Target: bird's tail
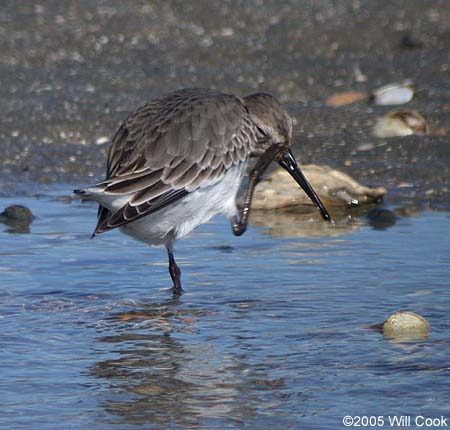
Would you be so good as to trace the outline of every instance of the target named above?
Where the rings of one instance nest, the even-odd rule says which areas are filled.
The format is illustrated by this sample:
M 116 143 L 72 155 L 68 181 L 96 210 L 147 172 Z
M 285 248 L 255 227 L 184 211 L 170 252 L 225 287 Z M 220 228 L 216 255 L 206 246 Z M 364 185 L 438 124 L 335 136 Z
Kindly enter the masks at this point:
M 72 192 L 77 195 L 83 201 L 81 202 L 88 201 L 97 201 L 98 194 L 99 193 L 95 192 L 99 190 L 95 187 L 84 189 L 76 189 Z M 91 239 L 95 237 L 98 234 L 104 232 L 104 230 L 100 230 L 99 227 L 103 220 L 107 218 L 111 213 L 108 209 L 100 204 L 98 210 L 98 223 L 91 236 Z
M 82 201 L 86 201 L 93 200 L 92 197 L 91 193 L 87 192 L 89 191 L 85 189 L 76 189 L 72 191 L 74 192 L 73 193 L 79 197 Z
M 74 192 L 73 193 L 79 196 L 80 197 L 81 197 L 87 192 L 83 189 L 76 189 L 72 191 Z
M 99 197 L 103 196 L 102 195 L 103 188 L 97 187 L 98 186 L 94 186 L 89 188 L 83 189 L 77 189 L 73 190 L 73 193 L 77 195 L 82 201 L 100 201 Z

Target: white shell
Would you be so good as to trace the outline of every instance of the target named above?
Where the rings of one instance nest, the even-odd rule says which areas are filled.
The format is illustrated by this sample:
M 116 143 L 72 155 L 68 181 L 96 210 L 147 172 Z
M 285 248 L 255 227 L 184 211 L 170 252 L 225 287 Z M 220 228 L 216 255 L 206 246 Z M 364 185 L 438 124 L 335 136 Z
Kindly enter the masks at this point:
M 407 103 L 412 100 L 414 96 L 414 92 L 412 86 L 410 82 L 404 83 L 395 83 L 383 86 L 373 91 L 373 100 L 376 105 L 399 105 Z
M 395 338 L 399 340 L 409 340 L 426 338 L 430 329 L 430 326 L 427 320 L 420 315 L 413 312 L 405 311 L 399 311 L 391 315 L 383 324 L 383 330 L 384 336 L 391 338 Z
M 426 120 L 417 111 L 408 109 L 403 109 L 401 110 L 392 111 L 377 119 L 372 131 L 374 136 L 380 138 L 386 138 L 400 136 L 406 136 L 414 134 L 421 135 L 428 133 L 428 126 Z

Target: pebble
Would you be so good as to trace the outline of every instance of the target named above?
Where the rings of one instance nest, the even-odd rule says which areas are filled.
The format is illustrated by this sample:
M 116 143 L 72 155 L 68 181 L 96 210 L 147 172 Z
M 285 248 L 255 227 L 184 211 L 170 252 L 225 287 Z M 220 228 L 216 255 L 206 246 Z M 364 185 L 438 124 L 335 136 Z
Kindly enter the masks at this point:
M 0 215 L 0 221 L 5 222 L 26 222 L 31 223 L 34 217 L 30 209 L 24 206 L 20 205 L 11 205 L 4 210 Z
M 34 218 L 33 214 L 27 207 L 20 205 L 13 205 L 6 208 L 0 215 L 0 221 L 10 228 L 6 231 L 9 233 L 29 233 L 29 227 Z
M 369 151 L 375 148 L 375 145 L 372 143 L 364 143 L 359 145 L 358 145 L 356 149 L 358 152 L 362 152 Z
M 100 136 L 102 137 L 97 138 L 95 142 L 97 146 L 98 145 L 102 145 L 105 144 L 109 142 L 109 138 L 105 136 Z
M 406 34 L 402 37 L 400 45 L 402 48 L 411 49 L 423 48 L 424 45 L 422 41 L 417 38 L 414 34 L 409 33 L 407 34 Z
M 359 65 L 355 65 L 353 69 L 353 70 L 355 81 L 360 83 L 367 82 L 368 79 L 366 75 L 362 73 L 361 68 L 360 69 Z
M 369 225 L 378 230 L 383 230 L 396 224 L 397 219 L 397 215 L 392 211 L 387 209 L 381 208 L 371 208 L 367 214 L 367 217 Z

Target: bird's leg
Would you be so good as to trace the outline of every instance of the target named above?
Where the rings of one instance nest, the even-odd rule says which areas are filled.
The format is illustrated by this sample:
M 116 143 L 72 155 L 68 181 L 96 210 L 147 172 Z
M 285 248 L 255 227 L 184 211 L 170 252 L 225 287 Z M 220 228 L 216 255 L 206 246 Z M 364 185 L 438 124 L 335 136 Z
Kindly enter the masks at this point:
M 260 181 L 264 173 L 268 167 L 280 150 L 278 145 L 272 144 L 260 158 L 249 174 L 249 179 L 243 205 L 239 212 L 239 220 L 237 216 L 233 216 L 231 220 L 232 222 L 232 228 L 234 235 L 239 236 L 243 234 L 246 231 L 248 220 L 253 194 L 256 186 Z
M 179 296 L 181 295 L 183 290 L 181 284 L 181 271 L 177 264 L 176 264 L 173 253 L 171 248 L 167 246 L 168 255 L 169 261 L 169 272 L 173 282 L 173 295 L 175 296 Z

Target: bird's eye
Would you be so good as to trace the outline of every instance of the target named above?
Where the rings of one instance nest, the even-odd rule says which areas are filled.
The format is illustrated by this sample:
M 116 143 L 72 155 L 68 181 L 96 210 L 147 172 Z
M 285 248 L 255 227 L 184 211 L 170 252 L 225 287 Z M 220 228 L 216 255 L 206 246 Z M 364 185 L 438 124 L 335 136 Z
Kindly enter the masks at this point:
M 256 126 L 257 132 L 262 135 L 265 136 L 266 136 L 266 135 L 265 131 L 261 128 L 262 127 Z

